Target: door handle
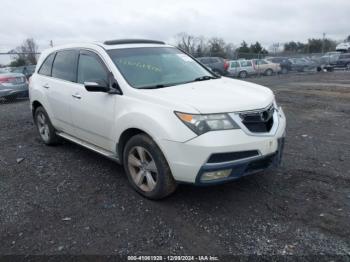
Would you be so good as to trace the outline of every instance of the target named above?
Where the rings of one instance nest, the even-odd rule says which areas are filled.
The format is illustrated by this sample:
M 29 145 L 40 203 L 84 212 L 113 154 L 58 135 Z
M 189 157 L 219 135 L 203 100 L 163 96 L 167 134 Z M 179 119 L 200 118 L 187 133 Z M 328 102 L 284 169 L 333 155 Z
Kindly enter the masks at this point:
M 77 99 L 81 99 L 81 96 L 78 94 L 73 94 L 72 97 Z
M 50 88 L 49 83 L 48 85 L 47 83 L 43 85 L 44 88 L 49 89 Z

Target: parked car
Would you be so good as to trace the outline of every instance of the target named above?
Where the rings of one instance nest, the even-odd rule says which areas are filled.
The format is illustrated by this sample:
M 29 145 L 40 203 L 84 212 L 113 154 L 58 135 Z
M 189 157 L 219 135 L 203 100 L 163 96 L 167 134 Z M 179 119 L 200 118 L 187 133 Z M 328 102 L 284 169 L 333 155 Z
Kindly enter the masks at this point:
M 350 70 L 350 53 L 343 53 L 339 56 L 338 60 L 330 64 L 333 68 L 344 68 L 348 70 Z
M 280 65 L 281 69 L 281 73 L 283 74 L 287 73 L 292 70 L 291 63 L 288 59 L 287 57 L 269 57 L 271 58 L 266 58 L 266 60 L 272 63 L 275 63 Z
M 227 75 L 233 77 L 245 78 L 249 76 L 249 75 L 253 75 L 257 73 L 256 72 L 254 68 L 251 60 L 231 60 L 233 61 L 229 61 L 229 67 L 227 71 L 228 72 Z
M 267 76 L 270 76 L 281 71 L 281 66 L 278 64 L 270 62 L 264 59 L 254 59 L 252 60 L 255 71 L 259 74 L 263 74 Z
M 325 65 L 330 64 L 336 62 L 341 54 L 341 52 L 336 52 L 336 51 L 334 52 L 328 52 L 323 55 L 320 59 L 321 64 Z
M 18 97 L 24 97 L 28 96 L 28 86 L 26 78 L 23 74 L 15 73 L 11 73 L 7 71 L 0 69 L 0 98 L 3 98 L 7 100 L 12 100 L 17 98 Z
M 123 164 L 130 183 L 135 190 L 144 196 L 153 199 L 157 199 L 167 196 L 175 190 L 177 183 L 183 182 L 199 185 L 209 185 L 227 182 L 278 165 L 282 155 L 286 122 L 282 108 L 277 105 L 272 90 L 259 85 L 218 76 L 177 48 L 158 41 L 146 40 L 111 40 L 103 43 L 66 45 L 49 49 L 43 52 L 39 59 L 38 66 L 30 81 L 30 104 L 36 126 L 43 142 L 48 145 L 56 144 L 60 137 L 81 145 Z
M 35 66 L 37 65 L 25 65 L 27 66 L 22 66 L 14 68 L 11 72 L 16 73 L 21 73 L 25 75 L 28 80 L 30 76 L 34 73 L 35 69 Z
M 228 61 L 226 59 L 219 57 L 198 57 L 196 59 L 208 67 L 214 72 L 220 75 L 226 75 L 229 65 Z
M 290 58 L 289 60 L 291 63 L 291 69 L 294 71 L 302 72 L 307 71 L 314 70 L 316 69 L 318 65 L 313 61 L 309 60 L 305 58 Z

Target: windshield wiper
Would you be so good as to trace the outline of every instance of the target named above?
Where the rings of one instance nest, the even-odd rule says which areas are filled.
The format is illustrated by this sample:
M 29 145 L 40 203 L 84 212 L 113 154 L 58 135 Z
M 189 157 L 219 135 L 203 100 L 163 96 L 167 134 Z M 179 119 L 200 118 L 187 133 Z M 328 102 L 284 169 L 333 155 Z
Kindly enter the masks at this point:
M 194 81 L 203 81 L 207 80 L 216 79 L 220 77 L 206 76 L 200 76 L 202 77 L 198 77 L 193 80 Z
M 137 89 L 155 89 L 164 88 L 169 86 L 171 85 L 158 84 L 157 85 L 151 86 L 140 87 Z

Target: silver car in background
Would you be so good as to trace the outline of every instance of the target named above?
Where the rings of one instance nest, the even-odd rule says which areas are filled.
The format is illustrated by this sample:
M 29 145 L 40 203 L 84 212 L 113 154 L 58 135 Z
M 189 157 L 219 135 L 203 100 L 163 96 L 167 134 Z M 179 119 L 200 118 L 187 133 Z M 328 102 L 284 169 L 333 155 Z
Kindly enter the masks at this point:
M 18 73 L 10 73 L 4 70 L 0 69 L 0 98 L 4 98 L 7 100 L 11 100 L 15 99 L 19 97 L 27 97 L 28 95 L 28 83 L 26 78 L 24 74 Z
M 245 78 L 249 76 L 249 75 L 253 75 L 257 73 L 256 72 L 254 68 L 251 60 L 231 60 L 233 61 L 229 61 L 229 66 L 227 70 L 228 74 L 228 76 L 241 78 Z

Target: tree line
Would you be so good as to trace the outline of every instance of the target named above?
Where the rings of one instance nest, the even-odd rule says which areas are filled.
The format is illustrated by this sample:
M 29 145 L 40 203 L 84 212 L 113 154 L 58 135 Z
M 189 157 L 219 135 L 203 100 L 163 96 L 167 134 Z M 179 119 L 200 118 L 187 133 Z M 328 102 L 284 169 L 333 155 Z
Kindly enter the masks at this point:
M 196 57 L 209 56 L 216 56 L 230 59 L 259 57 L 257 55 L 265 56 L 269 54 L 269 51 L 262 46 L 260 42 L 256 41 L 257 42 L 249 44 L 244 40 L 237 49 L 234 44 L 225 42 L 224 39 L 216 37 L 208 38 L 201 36 L 196 36 L 185 33 L 178 33 L 175 38 L 177 46 L 187 52 Z M 277 49 L 273 46 L 275 54 L 280 53 L 296 54 L 299 53 L 322 53 L 331 51 L 335 51 L 337 43 L 336 41 L 329 38 L 320 39 L 310 38 L 306 43 L 290 41 L 282 45 L 282 50 Z M 344 41 L 350 42 L 350 34 Z
M 207 38 L 203 36 L 196 36 L 189 34 L 183 32 L 175 35 L 176 46 L 196 57 L 211 56 L 221 57 L 230 59 L 245 58 L 250 58 L 257 57 L 257 55 L 265 56 L 270 53 L 257 41 L 254 43 L 249 44 L 243 40 L 238 48 L 233 43 L 227 42 L 222 38 L 216 37 Z M 305 43 L 293 41 L 289 41 L 283 45 L 283 50 L 279 50 L 274 52 L 293 54 L 302 53 L 321 53 L 335 50 L 337 42 L 328 38 L 321 39 L 311 38 Z M 36 64 L 37 62 L 38 46 L 33 38 L 29 38 L 24 40 L 22 44 L 18 46 L 9 52 L 12 56 L 12 61 L 9 66 L 16 67 L 26 65 Z M 350 34 L 344 41 L 350 42 Z

